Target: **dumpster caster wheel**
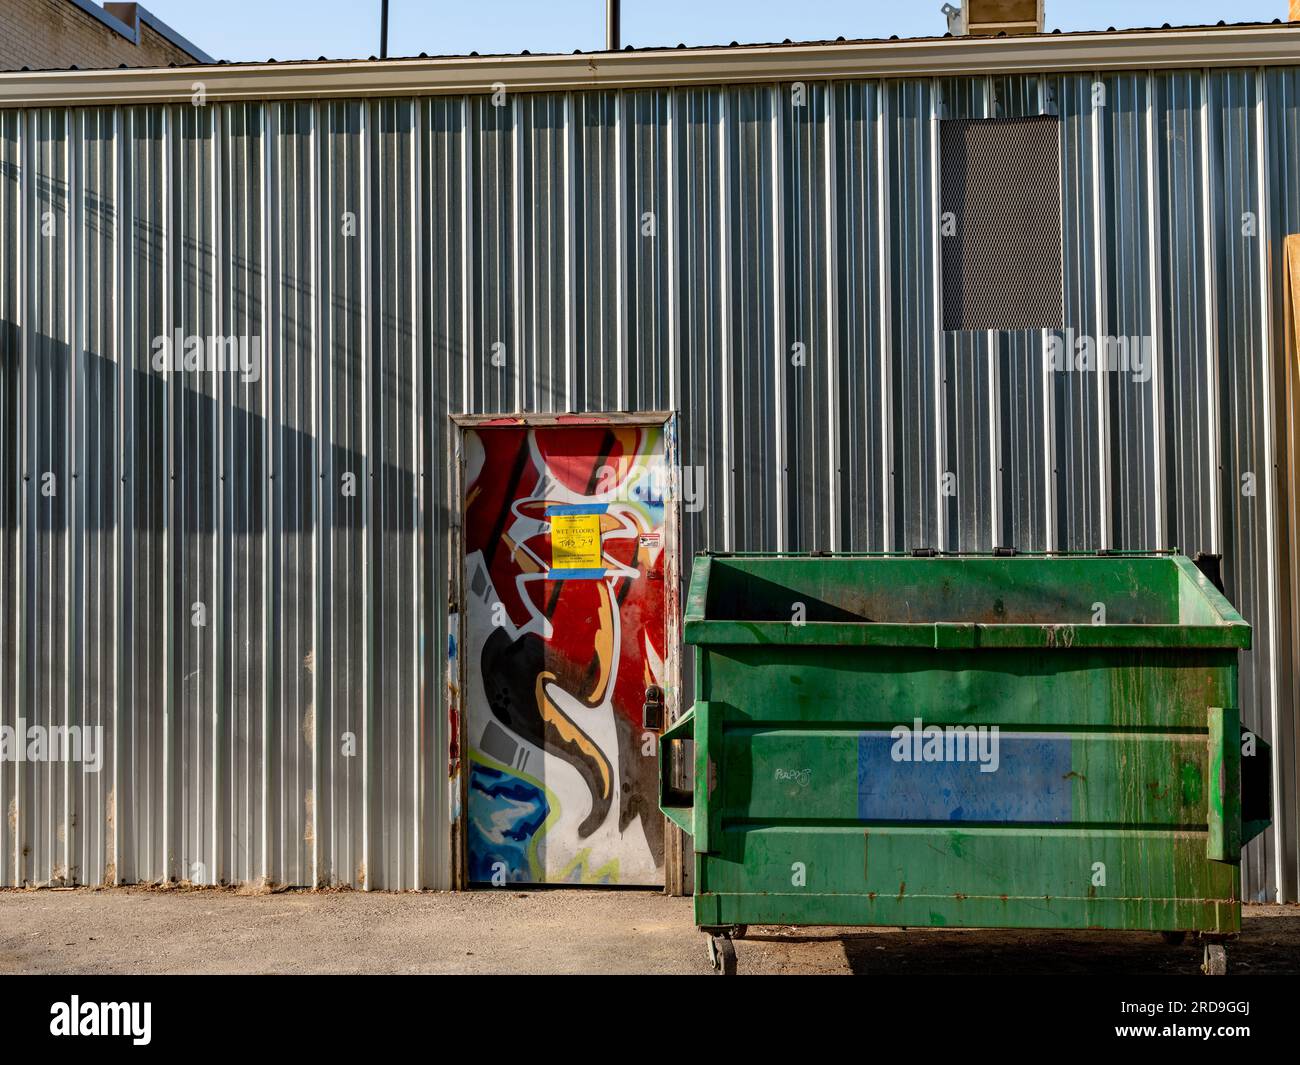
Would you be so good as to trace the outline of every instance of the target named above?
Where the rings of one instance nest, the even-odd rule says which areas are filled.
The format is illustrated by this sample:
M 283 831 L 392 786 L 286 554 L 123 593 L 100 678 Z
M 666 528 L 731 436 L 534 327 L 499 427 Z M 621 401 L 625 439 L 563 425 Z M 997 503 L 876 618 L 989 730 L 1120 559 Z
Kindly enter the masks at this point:
M 1226 950 L 1222 944 L 1214 943 L 1206 943 L 1204 950 L 1204 958 L 1202 966 L 1202 972 L 1207 975 L 1226 975 L 1227 967 Z
M 737 958 L 733 942 L 729 936 L 709 935 L 708 940 L 708 951 L 710 962 L 715 972 L 721 975 L 730 976 L 737 975 Z
M 731 935 L 731 938 L 736 939 L 743 939 L 747 936 L 748 930 L 748 925 L 738 925 L 733 928 Z
M 1179 946 L 1183 944 L 1186 938 L 1186 931 L 1162 931 L 1160 934 L 1166 943 L 1172 946 Z

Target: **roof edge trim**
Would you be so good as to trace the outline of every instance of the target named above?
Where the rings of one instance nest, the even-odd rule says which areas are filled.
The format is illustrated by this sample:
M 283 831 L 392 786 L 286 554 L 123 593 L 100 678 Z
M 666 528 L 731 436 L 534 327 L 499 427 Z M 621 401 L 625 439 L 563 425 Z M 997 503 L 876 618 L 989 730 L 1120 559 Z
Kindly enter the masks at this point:
M 1284 23 L 1259 26 L 1135 31 L 997 38 L 963 38 L 645 50 L 608 53 L 242 64 L 129 69 L 0 73 L 0 108 L 188 102 L 201 84 L 206 101 L 344 98 L 487 94 L 498 84 L 513 92 L 550 92 L 576 90 L 942 76 L 1300 65 L 1300 24 Z

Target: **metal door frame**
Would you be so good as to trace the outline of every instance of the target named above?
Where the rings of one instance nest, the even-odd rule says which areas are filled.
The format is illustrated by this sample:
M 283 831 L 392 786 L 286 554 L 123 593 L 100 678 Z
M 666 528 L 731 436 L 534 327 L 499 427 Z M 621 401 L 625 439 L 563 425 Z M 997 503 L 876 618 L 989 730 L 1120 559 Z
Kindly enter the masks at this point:
M 468 710 L 462 695 L 466 690 L 461 620 L 464 616 L 465 435 L 468 430 L 515 427 L 527 428 L 608 426 L 662 428 L 665 464 L 679 475 L 676 413 L 667 411 L 580 414 L 451 414 L 453 457 L 451 476 L 452 500 L 448 509 L 450 541 L 448 557 L 448 645 L 444 652 L 446 662 L 445 679 L 450 733 L 448 798 L 451 804 L 451 869 L 453 890 L 469 889 L 467 836 L 468 796 L 466 723 Z M 665 560 L 665 684 L 666 727 L 682 713 L 681 666 L 681 494 L 677 489 L 665 501 L 664 529 L 669 543 Z M 664 893 L 671 895 L 684 895 L 687 837 L 665 818 L 664 855 Z

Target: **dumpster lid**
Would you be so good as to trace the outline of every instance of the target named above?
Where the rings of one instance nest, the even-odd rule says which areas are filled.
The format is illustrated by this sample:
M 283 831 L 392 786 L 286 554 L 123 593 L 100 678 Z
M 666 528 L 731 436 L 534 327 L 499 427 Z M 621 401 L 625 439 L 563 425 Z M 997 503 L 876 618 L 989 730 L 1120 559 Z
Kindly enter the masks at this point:
M 685 639 L 688 644 L 761 644 L 918 647 L 956 649 L 976 647 L 1238 649 L 1251 647 L 1251 627 L 1190 560 L 1176 553 L 1111 554 L 1013 555 L 744 555 L 700 556 L 695 561 L 685 615 Z

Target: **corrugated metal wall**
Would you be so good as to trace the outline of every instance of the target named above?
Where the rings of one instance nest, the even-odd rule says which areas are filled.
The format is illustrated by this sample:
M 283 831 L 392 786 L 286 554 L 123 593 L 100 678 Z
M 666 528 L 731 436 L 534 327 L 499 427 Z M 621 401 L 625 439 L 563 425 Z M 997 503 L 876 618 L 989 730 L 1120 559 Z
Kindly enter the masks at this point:
M 0 113 L 0 619 L 0 711 L 4 722 L 103 724 L 109 753 L 101 774 L 39 763 L 0 763 L 0 883 L 271 880 L 397 889 L 450 884 L 445 667 L 453 412 L 679 410 L 683 463 L 703 468 L 706 508 L 686 515 L 686 550 L 1207 548 L 1225 553 L 1229 596 L 1255 626 L 1255 649 L 1242 660 L 1245 719 L 1272 740 L 1283 809 L 1245 861 L 1250 897 L 1296 896 L 1296 682 L 1288 526 L 1277 484 L 1289 476 L 1277 435 L 1282 366 L 1281 235 L 1300 230 L 1300 70 L 1249 71 L 956 79 L 356 102 L 186 105 Z M 939 327 L 937 118 L 1060 114 L 1066 322 L 1081 334 L 1155 336 L 1156 377 L 1051 371 L 1045 332 L 943 334 Z M 230 373 L 157 373 L 150 364 L 153 338 L 175 331 L 262 337 L 266 372 L 249 385 Z

